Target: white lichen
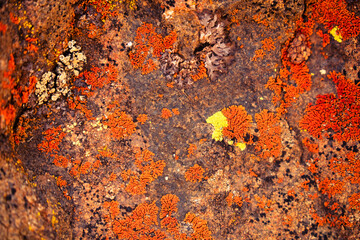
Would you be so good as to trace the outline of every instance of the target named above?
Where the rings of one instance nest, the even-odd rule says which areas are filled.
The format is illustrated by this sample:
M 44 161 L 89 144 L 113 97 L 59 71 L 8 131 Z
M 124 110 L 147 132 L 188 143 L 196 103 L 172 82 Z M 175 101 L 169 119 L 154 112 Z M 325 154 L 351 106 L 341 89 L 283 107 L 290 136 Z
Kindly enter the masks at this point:
M 68 42 L 68 48 L 64 52 L 64 54 L 60 55 L 55 72 L 47 72 L 43 74 L 40 81 L 36 83 L 36 88 L 35 93 L 38 99 L 38 104 L 40 105 L 50 100 L 52 101 L 56 101 L 62 96 L 67 96 L 71 93 L 69 87 L 69 80 L 74 76 L 78 76 L 82 70 L 87 60 L 85 54 L 82 52 L 80 52 L 81 48 L 80 46 L 76 45 L 76 41 L 72 40 Z

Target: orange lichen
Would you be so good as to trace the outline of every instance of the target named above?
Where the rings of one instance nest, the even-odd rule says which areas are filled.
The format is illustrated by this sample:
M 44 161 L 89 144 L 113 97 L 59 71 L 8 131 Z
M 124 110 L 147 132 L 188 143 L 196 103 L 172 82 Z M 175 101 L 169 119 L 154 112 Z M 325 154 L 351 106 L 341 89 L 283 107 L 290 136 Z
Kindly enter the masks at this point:
M 122 139 L 126 137 L 128 137 L 133 133 L 134 133 L 136 128 L 135 124 L 130 116 L 129 116 L 123 111 L 116 109 L 113 113 L 108 116 L 108 118 L 104 117 L 103 118 L 103 124 L 109 127 L 111 132 L 111 136 L 115 139 Z
M 35 45 L 33 44 L 29 44 L 26 48 L 28 52 L 35 52 L 36 53 L 37 52 L 39 48 Z
M 85 162 L 81 164 L 79 170 L 80 174 L 84 174 L 82 175 L 89 173 L 91 169 L 91 163 L 89 162 Z
M 260 158 L 278 157 L 281 153 L 281 147 L 282 149 L 281 140 L 281 130 L 280 121 L 279 117 L 272 113 L 267 110 L 262 110 L 259 114 L 255 114 L 255 118 L 259 132 L 259 139 L 256 143 L 256 150 L 261 151 Z
M 225 199 L 227 203 L 228 206 L 230 207 L 233 203 L 233 195 L 234 195 L 231 191 L 229 194 Z
M 341 176 L 348 182 L 352 184 L 360 184 L 360 168 L 358 159 L 355 154 L 354 152 L 350 152 L 345 155 L 346 159 L 340 158 L 332 158 L 329 163 L 330 167 L 331 170 L 337 173 Z
M 149 204 L 145 202 L 139 205 L 132 211 L 131 215 L 125 218 L 126 219 L 115 220 L 112 222 L 112 226 L 113 232 L 117 235 L 119 239 L 139 239 L 137 240 L 146 239 L 165 239 L 166 235 L 162 231 L 153 229 L 152 227 L 158 224 L 157 217 L 158 212 L 158 208 L 154 202 Z
M 112 172 L 109 177 L 109 181 L 115 181 L 117 179 L 117 175 L 116 174 Z
M 98 170 L 98 168 L 102 165 L 100 161 L 98 160 L 92 163 L 90 162 L 81 162 L 81 160 L 74 160 L 72 163 L 72 167 L 69 172 L 70 175 L 76 178 L 76 177 L 80 177 L 81 174 L 87 174 L 94 171 Z
M 356 193 L 352 194 L 348 199 L 348 203 L 349 201 L 350 208 L 359 210 L 360 212 L 360 193 Z
M 310 188 L 308 184 L 310 183 L 310 180 L 305 180 L 307 181 L 301 182 L 300 187 L 304 189 L 305 191 L 309 191 Z
M 59 145 L 64 137 L 66 136 L 66 133 L 62 131 L 61 125 L 57 127 L 53 127 L 48 129 L 42 133 L 44 135 L 45 139 L 39 144 L 38 145 L 38 150 L 39 150 L 46 153 L 56 153 L 60 150 Z
M 180 113 L 178 108 L 173 108 L 172 111 L 174 115 L 179 115 Z
M 198 68 L 198 72 L 195 74 L 191 76 L 194 81 L 195 82 L 199 80 L 207 77 L 207 74 L 204 62 L 201 62 Z
M 132 170 L 130 169 L 126 170 L 125 170 L 120 173 L 122 174 L 120 174 L 123 180 L 124 181 L 128 181 L 130 177 L 130 176 L 134 174 Z
M 175 195 L 171 194 L 166 194 L 168 195 L 164 195 L 161 199 L 161 209 L 159 217 L 161 218 L 161 219 L 172 215 L 172 214 L 177 212 L 177 203 L 179 202 L 179 198 Z
M 241 207 L 243 205 L 243 201 L 241 197 L 239 196 L 234 196 L 233 201 L 236 205 L 237 204 L 238 207 Z
M 275 106 L 276 105 L 281 102 L 282 98 L 282 90 L 285 85 L 285 84 L 281 79 L 280 77 L 270 77 L 265 87 L 266 88 L 274 92 L 274 94 L 272 98 L 272 102 Z M 280 75 L 282 71 L 280 69 Z
M 249 128 L 250 128 L 252 120 L 252 116 L 248 115 L 244 107 L 240 105 L 238 106 L 233 105 L 229 107 L 222 110 L 223 115 L 227 118 L 228 126 L 224 128 L 223 129 L 222 131 L 223 135 L 231 139 L 235 139 L 239 142 L 244 142 L 244 138 L 247 133 Z
M 11 104 L 3 99 L 0 99 L 0 116 L 2 117 L 1 121 L 4 121 L 6 126 L 7 126 L 12 122 L 13 122 L 16 116 L 16 105 L 22 105 L 21 92 L 17 87 L 16 89 L 16 84 L 14 79 L 12 75 L 15 69 L 15 61 L 12 53 L 8 62 L 7 72 L 6 70 L 3 74 L 3 78 L 1 80 L 1 88 L 10 90 L 11 94 L 12 94 L 16 104 Z M 0 122 L 1 126 L 4 123 Z
M 83 3 L 88 3 L 94 6 L 94 7 L 99 14 L 101 14 L 101 18 L 104 19 L 110 17 L 114 17 L 118 16 L 120 10 L 120 6 L 118 2 L 116 1 L 98 0 L 90 0 Z
M 274 203 L 269 199 L 264 196 L 264 195 L 261 197 L 257 195 L 254 196 L 254 197 L 257 202 L 257 206 L 262 209 L 263 209 L 267 212 L 274 210 L 270 206 Z
M 33 121 L 28 118 L 22 117 L 20 117 L 19 120 L 18 125 L 16 131 L 14 131 L 13 136 L 13 140 L 15 144 L 18 144 L 25 141 L 28 137 L 28 133 L 27 132 L 31 127 L 29 123 L 31 121 Z
M 161 112 L 161 117 L 164 119 L 170 119 L 168 118 L 172 117 L 172 113 L 171 110 L 170 110 L 167 108 L 163 108 Z
M 29 86 L 24 86 L 22 90 L 19 90 L 19 94 L 17 95 L 21 95 L 21 100 L 19 100 L 21 104 L 24 104 L 28 102 L 30 94 L 32 93 L 35 88 L 37 80 L 38 79 L 34 76 L 30 76 L 32 77 L 29 77 Z
M 188 151 L 188 155 L 186 156 L 191 157 L 189 156 L 194 155 L 195 151 L 197 150 L 197 146 L 194 144 L 189 144 Z
M 67 186 L 67 181 L 63 179 L 62 180 L 62 176 L 60 176 L 56 178 L 56 183 L 59 188 L 62 189 L 63 194 L 66 199 L 71 200 L 71 198 L 68 194 L 68 191 L 65 189 L 63 188 Z
M 146 192 L 145 187 L 149 184 L 155 180 L 162 175 L 166 164 L 163 160 L 153 161 L 152 156 L 155 154 L 146 149 L 142 151 L 137 149 L 135 156 L 136 160 L 135 159 L 135 164 L 141 173 L 134 172 L 129 170 L 121 172 L 121 175 L 124 181 L 127 181 L 128 177 L 130 180 L 125 189 L 128 192 L 133 195 L 143 194 Z
M 336 26 L 339 28 L 339 32 L 343 39 L 346 40 L 350 38 L 355 37 L 360 33 L 360 17 L 355 15 L 355 13 L 348 10 L 348 7 L 345 0 L 334 0 L 330 1 L 326 0 L 319 0 L 314 3 L 313 9 L 312 18 L 319 22 L 324 24 L 329 31 Z
M 84 95 L 91 96 L 93 95 L 95 90 L 101 88 L 102 88 L 106 85 L 111 84 L 109 83 L 118 81 L 118 71 L 117 69 L 114 65 L 110 64 L 109 65 L 103 68 L 96 67 L 92 67 L 89 71 L 84 71 L 76 78 L 84 78 L 85 83 L 89 85 L 91 85 L 91 89 L 87 88 L 78 88 L 79 91 Z
M 262 49 L 257 49 L 255 52 L 255 54 L 253 58 L 252 57 L 252 61 L 257 61 L 259 59 L 263 59 L 265 55 L 266 55 L 264 50 Z
M 209 240 L 213 239 L 211 236 L 211 231 L 208 229 L 207 222 L 206 220 L 201 219 L 194 214 L 190 212 L 188 213 L 187 213 L 185 217 L 184 222 L 191 224 L 194 231 L 191 236 L 193 240 L 194 239 L 200 239 L 198 240 L 204 239 Z
M 316 210 L 312 209 L 310 211 L 312 217 L 316 222 L 320 226 L 325 226 L 323 225 L 328 224 L 332 227 L 336 227 L 335 226 L 339 228 L 348 227 L 352 227 L 353 225 L 354 224 L 350 222 L 347 216 L 339 216 L 328 214 L 324 217 L 319 216 L 315 211 Z
M 90 120 L 94 119 L 94 117 L 92 117 L 92 113 L 90 109 L 87 108 L 87 102 L 84 100 L 80 100 L 82 99 L 78 96 L 77 96 L 73 99 L 68 98 L 67 101 L 69 108 L 73 110 L 77 109 L 78 110 L 82 113 L 83 113 L 86 118 Z
M 266 38 L 260 42 L 262 42 L 262 50 L 263 48 L 266 52 L 267 51 L 275 50 L 274 42 L 272 38 L 270 37 L 268 38 Z
M 91 171 L 95 171 L 98 170 L 98 169 L 102 164 L 100 160 L 96 160 L 96 161 L 92 163 L 91 170 Z
M 69 160 L 69 159 L 63 156 L 59 155 L 54 155 L 54 159 L 53 162 L 55 166 L 61 167 L 63 168 L 67 168 L 68 165 L 70 161 Z
M 0 24 L 0 32 L 2 32 L 2 34 L 5 34 L 7 29 L 7 25 L 2 23 L 1 21 Z
M 302 143 L 303 143 L 305 147 L 307 147 L 308 150 L 313 153 L 317 153 L 319 152 L 319 148 L 318 144 L 314 143 L 314 141 L 312 141 L 312 140 L 308 138 L 304 138 L 302 141 Z
M 322 32 L 322 30 L 319 30 L 316 32 L 318 36 L 320 36 L 323 40 L 322 46 L 323 48 L 327 46 L 330 42 L 330 35 Z
M 203 179 L 203 175 L 205 171 L 202 167 L 197 164 L 193 165 L 195 166 L 189 168 L 185 173 L 185 177 L 186 181 L 195 182 L 199 182 Z
M 18 17 L 16 16 L 11 12 L 9 13 L 10 21 L 15 24 L 19 24 L 20 22 Z
M 207 138 L 203 138 L 199 140 L 199 145 L 200 145 L 206 142 L 207 140 Z
M 161 220 L 161 227 L 166 229 L 166 230 L 172 234 L 178 234 L 179 232 L 179 224 L 177 219 L 173 217 L 166 217 Z
M 125 189 L 128 192 L 133 195 L 138 195 L 143 194 L 147 191 L 145 189 L 146 187 L 146 183 L 138 179 L 138 176 L 132 176 L 131 175 L 130 180 Z
M 345 183 L 343 181 L 337 180 L 332 180 L 328 178 L 325 178 L 325 179 L 319 182 L 319 187 L 318 187 L 322 194 L 327 194 L 329 198 L 336 195 L 341 193 L 344 191 L 344 187 Z
M 310 166 L 308 168 L 309 171 L 314 174 L 318 172 L 318 171 L 317 167 L 315 163 L 310 163 Z
M 109 211 L 110 215 L 111 220 L 112 219 L 115 219 L 119 214 L 120 213 L 119 204 L 117 201 L 106 201 L 103 203 L 103 207 Z
M 350 80 L 345 78 L 342 74 L 332 72 L 327 76 L 336 84 L 337 96 L 336 98 L 334 94 L 319 95 L 315 105 L 309 104 L 306 109 L 306 113 L 302 120 L 300 120 L 299 125 L 302 129 L 306 129 L 313 136 L 317 138 L 322 138 L 321 134 L 325 131 L 331 130 L 335 132 L 334 139 L 339 141 L 360 140 L 360 121 L 359 117 L 360 109 L 360 87 L 356 85 Z
M 166 86 L 169 88 L 174 88 L 174 83 L 176 82 L 169 82 L 165 84 L 167 85 Z
M 114 159 L 118 158 L 118 155 L 115 153 L 114 153 L 110 150 L 106 148 L 100 150 L 98 150 L 99 156 L 107 158 L 111 158 Z
M 295 190 L 293 189 L 289 189 L 291 190 L 288 190 L 287 194 L 290 196 L 295 197 Z
M 282 66 L 280 70 L 280 74 L 275 77 L 270 77 L 265 87 L 273 91 L 274 95 L 272 99 L 273 104 L 277 105 L 276 112 L 280 116 L 286 113 L 288 108 L 294 103 L 296 102 L 300 95 L 310 90 L 312 85 L 311 76 L 309 69 L 305 61 L 299 64 L 295 64 L 291 63 L 288 57 L 288 49 L 292 40 L 293 39 L 288 39 L 284 46 L 281 50 L 282 60 Z M 300 20 L 296 22 L 297 28 L 296 32 L 303 34 L 305 37 L 306 44 L 310 49 L 310 44 L 309 40 L 312 33 L 315 22 L 311 21 L 304 22 Z
M 15 105 L 10 104 L 6 104 L 5 100 L 0 100 L 0 114 L 3 118 L 6 125 L 8 125 L 15 119 L 16 115 L 16 110 L 14 106 Z
M 148 74 L 153 71 L 157 69 L 157 67 L 153 60 L 151 59 L 150 59 L 142 66 L 141 73 L 141 74 L 145 75 Z
M 136 166 L 140 169 L 142 168 L 142 164 L 148 162 L 152 161 L 152 158 L 154 155 L 155 154 L 147 149 L 142 150 L 138 149 L 136 149 L 135 152 L 135 158 L 136 158 L 135 162 Z
M 146 114 L 139 114 L 137 118 L 137 122 L 142 123 L 140 124 L 144 124 L 147 120 L 148 118 Z
M 291 78 L 290 80 L 294 81 L 296 83 L 296 87 L 299 94 L 300 94 L 311 89 L 312 82 L 311 79 L 311 75 L 310 75 L 308 66 L 304 62 L 300 64 L 291 64 L 290 66 Z
M 154 61 L 150 58 L 147 60 L 150 50 L 153 56 L 159 59 L 162 53 L 167 49 L 171 49 L 176 40 L 177 36 L 176 32 L 174 31 L 164 38 L 159 34 L 155 32 L 155 29 L 152 24 L 144 23 L 138 28 L 136 33 L 134 50 L 129 53 L 129 56 L 131 63 L 135 69 L 141 68 L 143 74 L 147 74 L 154 70 L 157 67 Z
M 254 172 L 252 168 L 250 168 L 249 171 L 250 176 L 255 177 L 255 178 L 259 176 Z
M 62 176 L 58 176 L 60 177 L 57 177 L 56 182 L 57 186 L 61 188 L 67 186 L 67 181 L 63 179 L 62 180 Z
M 172 214 L 177 212 L 177 204 L 179 200 L 179 198 L 175 195 L 171 194 L 167 194 L 161 198 L 161 210 L 159 216 L 161 220 L 161 227 L 165 228 L 170 233 L 174 234 L 178 233 L 179 228 L 179 224 L 177 219 L 173 217 L 172 218 Z
M 253 16 L 253 20 L 259 24 L 262 24 L 267 27 L 269 26 L 269 23 L 267 19 L 266 18 L 264 19 L 261 18 L 261 14 L 259 13 Z
M 241 207 L 243 203 L 242 198 L 239 196 L 235 196 L 231 191 L 228 196 L 225 198 L 227 199 L 225 199 L 229 207 L 233 205 L 234 203 L 238 205 L 238 207 Z

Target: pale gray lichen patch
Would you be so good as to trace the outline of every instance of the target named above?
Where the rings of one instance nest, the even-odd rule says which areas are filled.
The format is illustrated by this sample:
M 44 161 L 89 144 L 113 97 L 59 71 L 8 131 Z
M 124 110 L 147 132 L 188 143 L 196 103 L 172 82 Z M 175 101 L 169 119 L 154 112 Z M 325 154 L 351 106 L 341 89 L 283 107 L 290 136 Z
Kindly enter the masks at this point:
M 73 76 L 78 76 L 83 69 L 84 65 L 87 60 L 85 54 L 81 50 L 80 46 L 76 45 L 76 41 L 73 40 L 68 42 L 68 47 L 63 54 L 59 56 L 59 61 L 57 62 L 57 66 L 54 72 L 49 71 L 43 74 L 41 78 L 37 83 L 35 93 L 38 99 L 38 104 L 40 105 L 48 101 L 54 101 L 58 100 L 62 96 L 68 96 L 71 92 L 69 88 L 69 81 Z

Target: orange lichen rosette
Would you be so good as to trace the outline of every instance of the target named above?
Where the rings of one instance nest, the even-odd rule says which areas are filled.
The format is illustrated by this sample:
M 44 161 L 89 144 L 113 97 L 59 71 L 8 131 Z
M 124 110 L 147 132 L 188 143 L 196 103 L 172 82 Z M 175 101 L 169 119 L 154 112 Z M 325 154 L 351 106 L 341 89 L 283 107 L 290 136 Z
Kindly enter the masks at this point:
M 248 115 L 244 107 L 240 105 L 238 106 L 233 105 L 229 107 L 222 110 L 223 115 L 227 118 L 228 124 L 229 125 L 222 130 L 223 135 L 231 139 L 235 139 L 239 142 L 243 142 L 244 138 L 250 127 L 251 126 L 252 118 L 250 115 Z
M 200 182 L 203 178 L 203 174 L 205 171 L 202 167 L 197 164 L 193 165 L 195 166 L 189 168 L 185 173 L 185 175 L 186 181 L 197 182 L 197 181 Z

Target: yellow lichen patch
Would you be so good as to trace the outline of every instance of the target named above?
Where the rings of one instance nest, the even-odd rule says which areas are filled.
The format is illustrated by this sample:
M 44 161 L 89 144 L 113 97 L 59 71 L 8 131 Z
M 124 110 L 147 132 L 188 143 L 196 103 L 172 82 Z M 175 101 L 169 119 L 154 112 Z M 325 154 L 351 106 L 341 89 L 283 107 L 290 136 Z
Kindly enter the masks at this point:
M 335 40 L 341 43 L 342 41 L 342 36 L 340 34 L 339 29 L 336 25 L 335 27 L 331 29 L 329 33 L 333 36 Z
M 236 143 L 235 146 L 237 147 L 242 151 L 244 151 L 246 148 L 246 144 L 242 142 L 238 142 L 240 143 Z
M 219 111 L 217 112 L 208 118 L 206 120 L 207 123 L 211 124 L 214 128 L 214 130 L 212 134 L 212 138 L 217 141 L 222 141 L 223 137 L 222 130 L 223 128 L 228 126 L 228 122 L 227 119 L 222 112 L 223 111 Z

